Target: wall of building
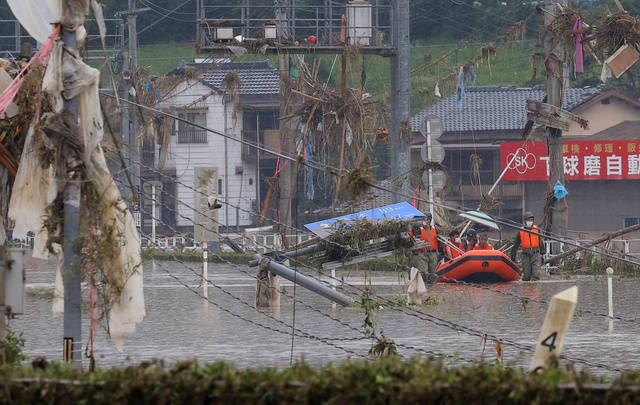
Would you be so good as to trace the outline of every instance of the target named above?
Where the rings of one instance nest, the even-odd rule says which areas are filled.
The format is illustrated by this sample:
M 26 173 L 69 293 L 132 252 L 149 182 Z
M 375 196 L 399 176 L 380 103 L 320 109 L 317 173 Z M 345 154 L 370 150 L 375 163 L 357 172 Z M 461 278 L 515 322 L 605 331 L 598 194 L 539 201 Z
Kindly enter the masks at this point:
M 240 143 L 228 138 L 225 146 L 225 138 L 212 132 L 207 132 L 207 143 L 179 144 L 177 136 L 172 136 L 166 168 L 175 168 L 177 182 L 178 212 L 177 224 L 181 227 L 192 227 L 193 211 L 189 206 L 194 207 L 194 191 L 189 188 L 194 186 L 194 167 L 217 167 L 218 178 L 221 182 L 222 188 L 218 190 L 219 197 L 223 200 L 227 194 L 230 203 L 241 208 L 236 218 L 236 208 L 225 205 L 217 213 L 220 226 L 244 226 L 251 225 L 253 220 L 249 214 L 253 209 L 252 204 L 256 197 L 255 184 L 255 162 L 242 162 Z M 212 94 L 202 102 L 201 96 L 212 93 L 211 89 L 201 83 L 185 82 L 176 89 L 173 96 L 162 104 L 161 108 L 188 106 L 195 109 L 206 109 L 206 127 L 225 133 L 225 123 L 227 135 L 240 140 L 242 128 L 242 111 L 237 111 L 237 121 L 234 127 L 232 102 L 227 104 L 226 110 L 222 95 Z M 236 167 L 242 168 L 241 173 L 236 174 Z M 228 159 L 225 169 L 225 151 Z
M 605 181 L 596 180 L 592 181 L 576 181 L 568 182 L 567 187 L 568 191 L 567 202 L 569 210 L 568 229 L 577 231 L 594 232 L 604 232 L 617 230 L 623 227 L 625 218 L 635 218 L 640 217 L 640 181 L 626 180 L 615 180 Z M 525 209 L 533 212 L 536 217 L 536 222 L 541 221 L 547 187 L 547 182 L 525 182 Z
M 606 129 L 625 121 L 633 121 L 640 120 L 640 109 L 631 105 L 625 101 L 614 97 L 608 97 L 609 104 L 603 104 L 599 102 L 595 104 L 587 106 L 583 109 L 579 108 L 572 112 L 589 121 L 589 125 L 588 129 L 584 130 L 576 124 L 572 123 L 569 130 L 562 135 L 568 136 L 591 135 Z

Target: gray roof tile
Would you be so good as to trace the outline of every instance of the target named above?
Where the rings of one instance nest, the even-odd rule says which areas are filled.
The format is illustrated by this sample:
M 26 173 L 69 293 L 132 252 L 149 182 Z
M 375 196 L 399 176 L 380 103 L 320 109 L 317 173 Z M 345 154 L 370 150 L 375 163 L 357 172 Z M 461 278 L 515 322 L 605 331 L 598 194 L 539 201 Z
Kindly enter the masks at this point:
M 526 119 L 526 99 L 540 100 L 544 99 L 545 91 L 543 87 L 525 88 L 490 86 L 480 86 L 466 89 L 462 107 L 457 107 L 455 94 L 446 97 L 426 110 L 414 115 L 411 120 L 412 131 L 419 132 L 421 119 L 427 114 L 433 114 L 443 119 L 443 132 L 481 131 L 519 130 L 525 127 Z M 604 86 L 597 87 L 571 88 L 565 91 L 564 109 L 571 110 L 608 89 Z
M 229 70 L 237 70 L 241 80 L 240 95 L 278 95 L 280 92 L 278 71 L 271 64 L 269 60 L 259 62 L 235 62 L 219 64 L 203 63 L 188 64 L 202 71 L 200 79 L 206 84 L 216 89 L 222 89 L 221 84 Z

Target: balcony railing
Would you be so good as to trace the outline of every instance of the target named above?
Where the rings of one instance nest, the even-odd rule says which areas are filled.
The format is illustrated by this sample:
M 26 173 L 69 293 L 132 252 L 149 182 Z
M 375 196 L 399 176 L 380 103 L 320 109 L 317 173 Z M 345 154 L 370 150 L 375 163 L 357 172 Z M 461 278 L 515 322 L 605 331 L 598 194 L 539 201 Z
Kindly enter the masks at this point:
M 269 40 L 266 52 L 276 51 L 297 51 L 304 49 L 327 53 L 335 52 L 337 47 L 341 49 L 346 45 L 358 45 L 362 53 L 394 53 L 395 41 L 392 27 L 394 18 L 391 4 L 386 1 L 364 3 L 360 5 L 352 4 L 337 4 L 333 0 L 322 5 L 291 5 L 281 8 L 286 14 L 286 20 L 277 21 L 277 9 L 274 5 L 254 4 L 249 3 L 242 5 L 216 4 L 216 0 L 199 0 L 198 43 L 201 51 L 210 51 L 215 48 L 233 44 L 225 41 L 233 40 L 233 36 L 240 35 L 250 40 Z M 277 24 L 277 37 L 269 34 L 264 28 Z M 217 29 L 224 30 L 227 37 L 223 38 L 217 33 Z M 343 16 L 349 17 L 348 22 L 343 26 Z M 313 37 L 313 42 L 307 40 Z
M 178 131 L 177 132 L 178 140 L 177 144 L 207 144 L 207 133 L 205 130 L 195 129 L 183 129 Z

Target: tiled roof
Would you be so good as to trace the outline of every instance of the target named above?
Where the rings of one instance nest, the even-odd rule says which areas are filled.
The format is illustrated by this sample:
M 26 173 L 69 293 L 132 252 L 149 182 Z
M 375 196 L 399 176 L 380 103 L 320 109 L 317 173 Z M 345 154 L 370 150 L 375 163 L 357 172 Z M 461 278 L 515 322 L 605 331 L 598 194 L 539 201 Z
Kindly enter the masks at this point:
M 567 140 L 579 141 L 580 140 L 590 141 L 594 140 L 635 140 L 640 138 L 640 121 L 623 121 L 623 122 L 589 136 L 579 136 L 567 137 Z
M 221 84 L 228 72 L 232 70 L 237 70 L 241 80 L 240 95 L 277 95 L 280 93 L 279 82 L 279 73 L 271 64 L 269 60 L 259 62 L 234 62 L 218 64 L 206 63 L 196 63 L 188 65 L 195 67 L 202 72 L 200 79 L 206 84 L 216 89 L 222 89 Z
M 465 96 L 461 107 L 456 106 L 456 94 L 446 97 L 436 104 L 412 117 L 411 122 L 413 132 L 419 132 L 421 119 L 427 114 L 433 114 L 443 119 L 443 132 L 522 130 L 526 122 L 526 99 L 542 101 L 546 92 L 542 86 L 533 88 L 524 88 L 489 86 L 480 86 L 466 89 Z M 604 86 L 597 87 L 571 88 L 565 91 L 564 109 L 571 110 L 608 89 Z

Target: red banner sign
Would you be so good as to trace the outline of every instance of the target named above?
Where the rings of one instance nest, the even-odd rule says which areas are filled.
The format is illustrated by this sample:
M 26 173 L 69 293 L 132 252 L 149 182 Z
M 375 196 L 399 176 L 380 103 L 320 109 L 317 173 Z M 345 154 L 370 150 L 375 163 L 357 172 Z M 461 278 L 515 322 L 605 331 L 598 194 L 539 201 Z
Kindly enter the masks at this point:
M 619 140 L 617 141 L 571 141 L 563 143 L 563 159 L 565 179 L 570 180 L 601 180 L 640 179 L 640 140 Z M 520 181 L 532 181 L 547 180 L 549 176 L 549 160 L 546 142 L 501 142 L 501 167 L 503 171 L 509 162 L 509 167 L 502 180 Z

